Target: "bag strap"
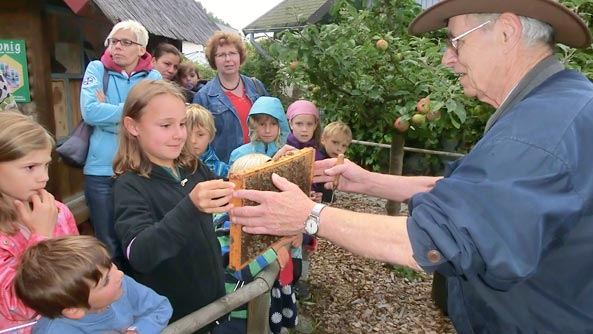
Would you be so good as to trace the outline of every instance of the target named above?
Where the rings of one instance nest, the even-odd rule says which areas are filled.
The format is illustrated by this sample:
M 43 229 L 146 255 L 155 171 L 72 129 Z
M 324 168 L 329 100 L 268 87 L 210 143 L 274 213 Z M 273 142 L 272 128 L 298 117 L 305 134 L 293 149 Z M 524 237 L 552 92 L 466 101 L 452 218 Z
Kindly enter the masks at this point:
M 262 96 L 266 96 L 263 91 L 261 87 L 259 85 L 258 81 L 255 77 L 251 77 L 251 79 L 253 83 L 254 84 L 257 91 L 258 95 Z
M 103 83 L 103 88 L 104 94 L 107 94 L 107 92 L 109 81 L 109 75 L 108 70 L 104 65 Z

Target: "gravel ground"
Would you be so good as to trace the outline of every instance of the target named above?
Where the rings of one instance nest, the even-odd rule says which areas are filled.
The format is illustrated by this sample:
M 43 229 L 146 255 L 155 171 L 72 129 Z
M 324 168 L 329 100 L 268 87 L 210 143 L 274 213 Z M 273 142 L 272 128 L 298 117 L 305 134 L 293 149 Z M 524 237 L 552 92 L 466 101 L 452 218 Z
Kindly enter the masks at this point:
M 312 296 L 309 300 L 300 302 L 300 312 L 304 324 L 312 323 L 313 333 L 413 333 L 454 334 L 455 331 L 450 322 L 434 305 L 430 297 L 432 280 L 432 276 L 424 273 L 415 273 L 407 271 L 395 270 L 393 266 L 381 262 L 368 260 L 354 255 L 323 240 L 319 240 L 318 252 L 311 256 L 310 273 L 308 281 Z M 355 211 L 385 214 L 384 200 L 346 193 L 338 193 L 333 206 L 350 209 Z

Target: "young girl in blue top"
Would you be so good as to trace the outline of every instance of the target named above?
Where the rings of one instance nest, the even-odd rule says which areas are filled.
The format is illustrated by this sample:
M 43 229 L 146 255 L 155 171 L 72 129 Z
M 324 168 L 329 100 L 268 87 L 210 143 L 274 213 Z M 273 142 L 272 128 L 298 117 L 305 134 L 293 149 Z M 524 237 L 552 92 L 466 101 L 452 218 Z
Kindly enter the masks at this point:
M 232 151 L 230 158 L 229 165 L 231 165 L 239 158 L 247 154 L 256 153 L 264 154 L 270 157 L 280 156 L 295 148 L 286 145 L 286 140 L 290 132 L 288 122 L 281 102 L 278 98 L 261 96 L 253 105 L 249 113 L 247 120 L 251 142 L 243 145 Z

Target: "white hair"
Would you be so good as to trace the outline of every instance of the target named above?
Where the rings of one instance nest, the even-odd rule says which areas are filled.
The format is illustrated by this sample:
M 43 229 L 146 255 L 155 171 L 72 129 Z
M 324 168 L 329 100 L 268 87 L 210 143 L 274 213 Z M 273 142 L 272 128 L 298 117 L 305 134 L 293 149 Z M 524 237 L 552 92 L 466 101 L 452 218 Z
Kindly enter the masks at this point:
M 526 46 L 529 47 L 540 44 L 544 44 L 553 48 L 554 44 L 554 30 L 549 24 L 533 18 L 522 16 L 518 16 L 523 27 L 522 34 L 522 38 L 525 42 Z M 472 14 L 473 18 L 480 24 L 489 20 L 493 22 L 496 21 L 501 14 L 497 13 L 486 13 L 482 14 Z
M 104 44 L 106 47 L 109 45 L 108 41 L 117 31 L 122 30 L 128 30 L 135 34 L 136 38 L 136 42 L 140 44 L 145 47 L 147 46 L 149 37 L 148 33 L 145 27 L 138 22 L 133 20 L 125 20 L 127 21 L 122 21 L 118 23 L 114 26 L 109 34 L 105 40 Z

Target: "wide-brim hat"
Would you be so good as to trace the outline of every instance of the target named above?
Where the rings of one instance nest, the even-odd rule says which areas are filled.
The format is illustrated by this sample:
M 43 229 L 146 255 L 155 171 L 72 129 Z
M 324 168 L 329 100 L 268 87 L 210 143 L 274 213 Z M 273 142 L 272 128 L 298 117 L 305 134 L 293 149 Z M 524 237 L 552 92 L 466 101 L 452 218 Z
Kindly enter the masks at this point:
M 509 12 L 521 16 L 533 18 L 549 24 L 553 27 L 554 31 L 555 42 L 578 48 L 588 48 L 591 44 L 591 33 L 580 17 L 559 3 L 553 0 L 442 0 L 419 14 L 411 23 L 408 28 L 410 34 L 415 35 L 439 29 L 447 26 L 449 18 L 460 15 L 479 13 L 502 13 Z

